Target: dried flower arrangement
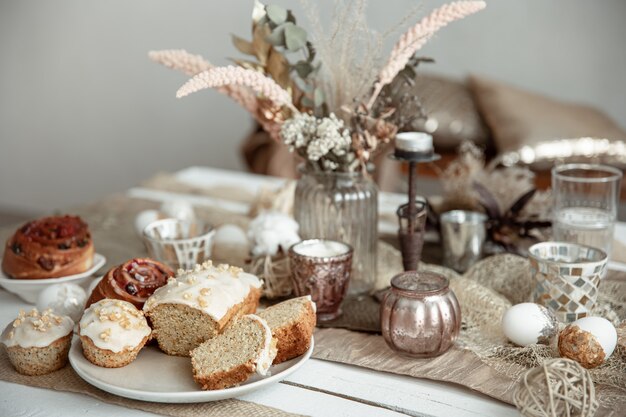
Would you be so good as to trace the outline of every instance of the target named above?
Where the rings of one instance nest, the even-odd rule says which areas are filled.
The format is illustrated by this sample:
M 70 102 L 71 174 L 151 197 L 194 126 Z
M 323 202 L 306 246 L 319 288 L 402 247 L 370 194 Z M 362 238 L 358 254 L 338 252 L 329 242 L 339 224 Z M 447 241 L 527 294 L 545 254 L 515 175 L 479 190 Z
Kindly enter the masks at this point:
M 524 254 L 526 245 L 545 239 L 544 231 L 551 226 L 550 217 L 550 210 L 552 206 L 551 193 L 547 191 L 538 191 L 534 186 L 535 174 L 526 167 L 501 167 L 497 159 L 486 165 L 483 151 L 471 142 L 464 142 L 459 148 L 459 156 L 439 173 L 443 190 L 443 200 L 436 206 L 436 212 L 442 213 L 449 210 L 460 209 L 484 212 L 488 216 L 487 227 L 489 241 L 496 245 L 495 250 Z
M 277 5 L 265 5 L 255 0 L 252 16 L 252 41 L 235 36 L 231 39 L 238 50 L 254 60 L 234 59 L 235 65 L 215 67 L 201 57 L 182 50 L 152 51 L 149 55 L 152 60 L 192 76 L 176 93 L 179 98 L 204 89 L 213 88 L 230 97 L 247 110 L 275 140 L 281 141 L 303 157 L 312 169 L 330 171 L 365 171 L 368 163 L 383 144 L 390 142 L 400 128 L 410 125 L 411 118 L 424 116 L 419 101 L 401 93 L 408 86 L 407 81 L 419 63 L 429 59 L 417 59 L 415 55 L 437 31 L 450 23 L 482 10 L 486 5 L 484 1 L 458 1 L 442 6 L 410 28 L 398 40 L 385 63 L 381 67 L 382 35 L 368 27 L 365 20 L 366 0 L 336 1 L 331 27 L 324 28 L 314 3 L 305 4 L 314 29 L 311 41 L 304 29 L 298 25 L 292 12 Z

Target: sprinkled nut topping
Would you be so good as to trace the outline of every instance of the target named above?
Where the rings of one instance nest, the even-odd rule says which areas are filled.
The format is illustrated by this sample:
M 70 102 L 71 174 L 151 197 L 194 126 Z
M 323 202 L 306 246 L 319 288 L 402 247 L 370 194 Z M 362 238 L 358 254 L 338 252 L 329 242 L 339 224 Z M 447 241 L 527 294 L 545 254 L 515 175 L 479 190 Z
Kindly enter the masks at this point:
M 203 288 L 200 290 L 200 294 L 204 296 L 206 296 L 210 294 L 211 290 L 208 288 Z
M 191 298 L 191 294 L 189 293 L 184 293 L 183 296 L 183 298 L 187 300 Z
M 109 341 L 111 334 L 111 329 L 109 328 L 104 331 L 99 335 L 101 339 L 102 339 L 106 342 Z
M 21 326 L 22 320 L 18 318 L 19 319 L 16 319 L 13 323 L 13 327 L 18 327 L 20 324 Z
M 118 312 L 112 312 L 114 313 L 110 313 L 108 317 L 110 321 L 116 321 L 120 319 L 121 318 L 121 314 Z
M 201 297 L 198 297 L 198 302 L 201 308 L 202 306 L 203 308 L 208 306 L 208 304 L 207 300 Z
M 13 339 L 14 335 L 14 331 L 10 331 L 8 334 L 8 338 L 11 339 Z
M 233 277 L 238 277 L 241 272 L 243 272 L 244 271 L 240 268 L 235 266 L 230 266 L 228 270 Z

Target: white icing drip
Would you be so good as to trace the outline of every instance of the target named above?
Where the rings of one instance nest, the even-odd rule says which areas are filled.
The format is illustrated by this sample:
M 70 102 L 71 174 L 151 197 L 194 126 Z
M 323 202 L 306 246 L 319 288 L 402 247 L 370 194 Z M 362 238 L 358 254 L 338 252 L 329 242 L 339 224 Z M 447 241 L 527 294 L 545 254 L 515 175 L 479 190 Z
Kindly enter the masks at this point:
M 3 332 L 0 341 L 8 347 L 19 346 L 23 348 L 28 348 L 35 347 L 39 348 L 48 346 L 57 340 L 70 334 L 73 330 L 74 324 L 70 317 L 56 315 L 47 310 L 40 314 L 36 308 L 29 313 L 20 312 L 19 317 L 9 323 Z
M 175 279 L 169 279 L 167 285 L 157 289 L 147 301 L 143 307 L 146 312 L 160 304 L 183 304 L 203 311 L 215 321 L 221 320 L 232 307 L 242 302 L 248 295 L 251 287 L 260 288 L 262 284 L 261 280 L 255 276 L 244 272 L 239 268 L 223 265 L 215 267 L 209 262 L 190 271 L 180 271 Z
M 266 375 L 277 353 L 276 349 L 272 349 L 271 343 L 272 341 L 272 333 L 266 321 L 260 317 L 256 315 L 250 314 L 248 317 L 255 320 L 260 323 L 263 327 L 265 331 L 265 338 L 263 347 L 260 352 L 258 358 L 256 362 L 256 373 L 262 376 Z
M 310 295 L 305 296 L 305 297 L 310 303 L 314 313 L 316 313 L 317 310 L 315 302 L 312 299 Z
M 119 300 L 105 299 L 91 305 L 84 313 L 80 321 L 80 335 L 90 338 L 98 348 L 110 350 L 116 352 L 133 349 L 140 344 L 145 337 L 150 335 L 151 330 L 143 313 L 130 303 Z

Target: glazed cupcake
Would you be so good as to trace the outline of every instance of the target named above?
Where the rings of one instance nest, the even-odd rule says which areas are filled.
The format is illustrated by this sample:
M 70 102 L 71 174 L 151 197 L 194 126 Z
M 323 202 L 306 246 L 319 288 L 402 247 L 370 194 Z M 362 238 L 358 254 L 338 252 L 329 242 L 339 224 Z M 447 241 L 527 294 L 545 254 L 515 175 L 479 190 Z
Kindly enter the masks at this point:
M 9 360 L 17 372 L 26 375 L 42 375 L 50 373 L 65 366 L 67 362 L 71 341 L 74 322 L 68 316 L 57 316 L 49 310 L 40 313 L 36 308 L 27 313 L 21 311 L 16 319 L 7 326 L 1 336 L 1 341 L 6 347 Z
M 90 362 L 98 366 L 113 368 L 126 366 L 136 358 L 140 350 L 150 338 L 151 330 L 142 311 L 137 309 L 133 304 L 125 301 L 109 299 L 104 299 L 91 305 L 84 313 L 79 324 L 79 333 L 84 355 Z

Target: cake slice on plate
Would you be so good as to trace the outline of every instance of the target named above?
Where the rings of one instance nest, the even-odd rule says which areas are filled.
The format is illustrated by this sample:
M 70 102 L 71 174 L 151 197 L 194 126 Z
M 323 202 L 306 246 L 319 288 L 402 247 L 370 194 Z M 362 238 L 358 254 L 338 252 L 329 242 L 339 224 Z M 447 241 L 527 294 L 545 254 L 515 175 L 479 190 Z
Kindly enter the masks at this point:
M 190 270 L 178 272 L 176 278 L 169 278 L 167 284 L 157 289 L 144 305 L 143 310 L 152 323 L 153 333 L 161 350 L 170 355 L 189 356 L 190 351 L 209 339 L 224 331 L 231 322 L 244 315 L 255 312 L 260 298 L 262 282 L 258 277 L 244 272 L 239 268 L 222 264 L 215 266 L 209 261 Z
M 214 390 L 227 388 L 244 382 L 256 372 L 261 375 L 266 375 L 276 354 L 276 342 L 266 321 L 255 315 L 251 314 L 242 317 L 231 325 L 222 333 L 201 344 L 191 352 L 191 357 L 194 379 L 205 390 Z
M 278 352 L 273 363 L 276 364 L 292 359 L 303 354 L 309 349 L 313 332 L 316 322 L 315 305 L 309 296 L 304 296 L 285 301 L 270 307 L 258 313 L 260 317 L 266 320 L 272 332 L 273 337 L 277 340 L 277 346 Z

